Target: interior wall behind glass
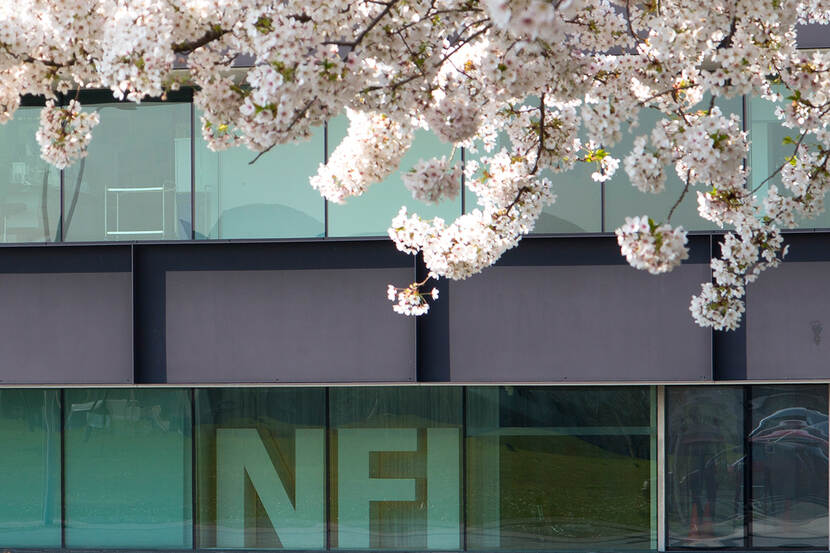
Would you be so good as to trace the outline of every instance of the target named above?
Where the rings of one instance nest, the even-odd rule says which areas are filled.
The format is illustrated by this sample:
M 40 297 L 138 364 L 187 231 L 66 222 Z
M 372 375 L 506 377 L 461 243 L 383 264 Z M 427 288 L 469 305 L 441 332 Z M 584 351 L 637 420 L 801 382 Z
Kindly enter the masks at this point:
M 666 512 L 668 544 L 674 547 L 744 547 L 744 508 L 743 487 L 745 452 L 743 444 L 744 426 L 743 386 L 690 386 L 686 387 L 668 387 L 666 391 L 667 419 L 666 444 Z
M 330 388 L 330 469 L 331 473 L 330 536 L 332 547 L 342 549 L 393 549 L 450 551 L 461 549 L 461 432 L 462 414 L 461 389 L 454 387 L 364 387 L 364 388 Z
M 27 547 L 56 548 L 61 546 L 61 462 L 60 455 L 61 447 L 59 390 L 45 390 L 2 389 L 0 393 L 0 442 L 4 445 L 0 463 L 0 547 Z
M 242 548 L 280 548 L 306 550 L 323 549 L 325 545 L 325 390 L 321 388 L 272 388 L 246 389 L 196 389 L 197 437 L 198 547 Z
M 589 550 L 646 550 L 655 548 L 653 537 L 653 494 L 656 477 L 651 465 L 656 462 L 655 435 L 656 429 L 651 390 L 647 387 L 471 387 L 467 389 L 467 541 L 469 550 L 551 550 L 566 551 Z
M 191 103 L 120 103 L 84 105 L 85 111 L 97 111 L 101 121 L 93 130 L 88 155 L 67 168 L 64 173 L 64 240 L 70 241 L 148 240 L 191 239 Z
M 186 548 L 192 545 L 191 426 L 189 391 L 185 389 L 146 389 L 70 389 L 65 391 L 65 474 L 66 542 L 69 547 L 102 548 Z
M 444 156 L 449 158 L 453 150 L 451 145 L 443 143 L 435 136 L 425 130 L 417 130 L 412 145 L 402 159 L 399 168 L 382 181 L 371 185 L 363 195 L 347 198 L 344 204 L 329 203 L 329 236 L 386 236 L 391 221 L 398 213 L 401 207 L 405 205 L 409 214 L 416 213 L 425 219 L 441 217 L 449 224 L 461 214 L 461 200 L 460 195 L 453 200 L 445 200 L 436 205 L 427 203 L 414 199 L 411 193 L 404 185 L 401 177 L 402 173 L 411 170 L 418 161 Z M 330 153 L 337 147 L 346 135 L 348 124 L 347 116 L 340 116 L 328 122 L 328 147 Z M 454 153 L 453 162 L 460 163 L 460 147 Z
M 263 155 L 254 163 L 250 163 L 258 154 L 242 146 L 217 152 L 210 151 L 199 130 L 198 112 L 196 122 L 197 128 L 195 167 L 196 191 L 196 238 L 222 239 L 318 237 L 324 234 L 324 200 L 320 193 L 310 187 L 309 178 L 314 175 L 324 159 L 324 130 L 322 126 L 315 129 L 309 142 L 279 145 Z
M 5 242 L 32 242 L 55 241 L 58 237 L 58 222 L 60 215 L 60 175 L 58 170 L 40 158 L 40 149 L 34 136 L 39 126 L 40 107 L 19 107 L 12 120 L 0 126 L 0 219 L 0 241 Z

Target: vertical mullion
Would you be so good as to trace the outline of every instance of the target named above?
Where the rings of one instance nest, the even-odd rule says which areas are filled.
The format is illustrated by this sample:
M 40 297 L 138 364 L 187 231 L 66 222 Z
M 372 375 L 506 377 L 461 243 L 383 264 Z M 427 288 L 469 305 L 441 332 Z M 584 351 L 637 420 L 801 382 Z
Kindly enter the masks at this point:
M 195 115 L 195 106 L 191 97 L 190 106 L 190 182 L 190 190 L 191 194 L 190 199 L 191 231 L 190 240 L 195 240 L 196 210 L 195 204 L 196 200 L 195 171 Z
M 67 545 L 66 538 L 66 472 L 65 421 L 65 389 L 61 388 L 59 392 L 60 430 L 60 507 L 61 529 L 61 548 L 65 550 Z
M 744 503 L 743 507 L 744 517 L 744 546 L 748 548 L 752 547 L 752 479 L 751 469 L 752 467 L 752 448 L 749 442 L 748 438 L 752 430 L 751 411 L 751 386 L 745 385 L 743 389 L 743 443 L 744 451 L 743 484 L 744 490 L 743 499 Z
M 65 183 L 65 169 L 59 169 L 59 192 L 60 198 L 59 213 L 59 217 L 57 239 L 60 243 L 64 241 L 64 215 L 65 217 L 64 207 L 65 191 L 64 193 Z M 63 99 L 62 94 L 59 93 L 59 103 L 63 105 Z
M 461 214 L 466 214 L 466 172 L 465 174 L 466 166 L 466 148 L 461 146 L 461 153 L 460 151 L 462 169 L 461 176 Z
M 327 198 L 323 195 L 324 209 L 324 238 L 329 238 L 329 215 L 328 202 Z M 327 120 L 324 124 L 323 132 L 324 142 L 323 154 L 324 164 L 327 164 L 328 160 L 328 123 Z M 328 391 L 326 393 L 328 396 Z
M 657 497 L 657 547 L 658 551 L 666 551 L 666 545 L 667 532 L 666 523 L 666 492 L 665 488 L 666 468 L 666 457 L 665 453 L 666 435 L 666 405 L 665 386 L 660 385 L 656 387 L 657 402 L 656 423 L 657 443 L 656 447 L 657 451 L 656 459 L 657 467 L 657 477 L 656 481 Z
M 324 455 L 325 493 L 324 492 L 325 510 L 325 550 L 331 550 L 331 535 L 332 531 L 331 518 L 331 464 L 330 460 L 331 450 L 331 445 L 330 440 L 331 436 L 329 387 L 325 387 L 324 400 L 325 406 Z
M 466 446 L 467 426 L 467 388 L 465 385 L 461 390 L 462 423 L 461 428 L 461 496 L 460 500 L 461 510 L 461 546 L 462 550 L 466 551 L 468 547 L 467 542 L 467 450 Z M 463 148 L 462 150 L 462 160 L 463 158 Z
M 191 506 L 192 540 L 191 549 L 198 549 L 198 534 L 197 515 L 198 511 L 197 492 L 198 488 L 197 475 L 197 438 L 196 413 L 195 399 L 196 389 L 191 387 L 189 397 L 190 401 L 191 423 Z

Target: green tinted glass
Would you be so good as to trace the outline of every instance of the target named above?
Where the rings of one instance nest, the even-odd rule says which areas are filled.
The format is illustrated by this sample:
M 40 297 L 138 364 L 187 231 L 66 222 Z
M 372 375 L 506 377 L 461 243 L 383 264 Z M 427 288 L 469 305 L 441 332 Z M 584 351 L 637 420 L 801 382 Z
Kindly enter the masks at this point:
M 470 550 L 643 550 L 656 548 L 653 529 L 656 525 L 654 503 L 656 449 L 653 437 L 656 429 L 651 390 L 646 387 L 601 388 L 470 387 L 467 391 L 467 541 Z
M 362 196 L 349 198 L 341 205 L 329 202 L 329 236 L 386 236 L 391 221 L 403 205 L 407 206 L 409 214 L 416 213 L 425 219 L 441 216 L 448 224 L 461 214 L 461 201 L 460 196 L 453 200 L 446 200 L 436 205 L 431 205 L 414 199 L 402 182 L 401 172 L 410 170 L 418 161 L 443 156 L 449 157 L 452 152 L 452 146 L 442 143 L 438 138 L 423 130 L 415 132 L 415 137 L 411 147 L 403 157 L 399 169 L 391 174 L 382 182 L 373 184 Z M 332 152 L 346 134 L 348 120 L 344 115 L 328 122 L 328 150 Z M 460 149 L 455 152 L 453 161 L 460 163 Z
M 189 239 L 191 235 L 191 105 L 186 103 L 128 103 L 87 105 L 83 109 L 98 111 L 100 122 L 93 130 L 88 156 L 76 162 L 64 171 L 64 240 L 71 241 L 145 240 Z
M 293 389 L 206 389 L 196 391 L 197 432 L 198 530 L 200 547 L 289 549 L 302 550 L 324 549 L 325 543 L 325 390 L 318 388 L 297 388 Z
M 331 546 L 342 549 L 363 549 L 455 550 L 461 548 L 461 389 L 445 387 L 421 388 L 334 388 L 330 390 L 331 444 L 330 471 L 332 501 L 330 506 Z
M 309 186 L 309 178 L 315 174 L 324 157 L 324 128 L 319 126 L 307 142 L 277 146 L 250 164 L 257 154 L 242 146 L 213 153 L 199 133 L 196 145 L 195 169 L 196 189 L 196 237 L 213 239 L 276 238 L 314 237 L 324 235 L 324 201 L 320 194 Z
M 558 173 L 548 170 L 541 171 L 540 177 L 548 178 L 551 182 L 556 199 L 554 203 L 544 208 L 536 223 L 533 234 L 597 232 L 601 231 L 601 204 L 602 185 L 591 178 L 591 174 L 596 170 L 596 166 L 578 162 L 574 168 L 566 172 Z M 477 152 L 465 151 L 465 159 L 478 161 L 497 152 L 501 148 L 510 148 L 509 140 L 502 135 L 495 149 L 487 154 L 479 144 Z M 469 212 L 478 207 L 476 195 L 468 189 L 465 192 L 465 211 Z
M 191 426 L 189 394 L 187 390 L 161 389 L 72 389 L 65 392 L 66 543 L 69 547 L 186 548 L 192 544 L 191 450 Z
M 750 156 L 750 182 L 753 189 L 758 189 L 757 193 L 760 198 L 765 197 L 768 185 L 776 185 L 780 194 L 791 195 L 788 191 L 783 189 L 780 174 L 773 175 L 795 151 L 794 144 L 784 142 L 788 137 L 794 141 L 798 140 L 800 130 L 784 127 L 775 114 L 775 110 L 789 100 L 782 100 L 780 105 L 758 97 L 748 97 L 747 102 L 747 112 L 749 127 L 749 137 L 751 141 Z M 830 213 L 826 208 L 823 213 L 812 219 L 797 217 L 796 222 L 800 228 L 830 228 Z M 785 96 L 789 93 L 782 86 L 780 90 Z
M 60 172 L 40 158 L 40 150 L 35 138 L 39 123 L 40 107 L 20 107 L 12 120 L 0 126 L 0 219 L 0 242 L 29 242 L 56 241 L 58 234 L 58 222 L 60 211 Z
M 0 443 L 4 443 L 3 454 L 0 458 L 0 492 L 2 496 L 0 503 L 0 547 L 61 547 L 61 515 L 60 454 L 61 448 L 59 390 L 31 390 L 5 389 L 0 391 Z
M 639 125 L 629 131 L 624 128 L 622 140 L 610 149 L 611 154 L 620 159 L 620 166 L 614 176 L 605 185 L 605 231 L 612 231 L 624 224 L 626 217 L 648 215 L 657 222 L 665 222 L 669 213 L 682 194 L 684 186 L 673 165 L 667 166 L 665 172 L 667 177 L 664 191 L 659 194 L 643 193 L 633 186 L 624 168 L 624 158 L 631 151 L 636 136 L 649 135 L 657 122 L 666 118 L 664 114 L 652 109 L 641 110 L 639 117 Z M 708 189 L 700 184 L 689 189 L 673 213 L 670 224 L 675 227 L 682 225 L 686 230 L 707 230 L 718 229 L 717 225 L 701 218 L 697 210 L 697 190 L 704 192 Z M 730 100 L 720 99 L 716 104 L 727 118 L 731 113 L 742 114 L 742 99 L 738 97 Z M 708 99 L 700 104 L 701 109 L 708 108 Z

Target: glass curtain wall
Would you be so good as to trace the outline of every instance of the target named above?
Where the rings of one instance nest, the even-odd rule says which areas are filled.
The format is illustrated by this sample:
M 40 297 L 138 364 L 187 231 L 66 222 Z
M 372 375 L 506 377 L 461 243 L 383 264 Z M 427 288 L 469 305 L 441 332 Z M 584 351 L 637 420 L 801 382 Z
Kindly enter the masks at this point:
M 646 550 L 655 547 L 654 495 L 656 491 L 655 406 L 652 389 L 646 387 L 588 388 L 512 387 L 472 387 L 467 390 L 467 502 L 468 548 L 472 550 L 548 550 L 563 551 L 586 550 Z
M 828 425 L 827 421 L 828 391 L 825 385 L 765 385 L 761 386 L 718 386 L 670 388 L 667 393 L 667 464 L 666 471 L 668 544 L 681 547 L 743 547 L 806 549 L 828 547 Z
M 391 221 L 397 214 L 402 206 L 406 206 L 409 213 L 416 213 L 425 219 L 440 217 L 449 223 L 461 214 L 461 194 L 453 200 L 445 200 L 435 205 L 416 200 L 403 183 L 401 176 L 403 172 L 411 170 L 418 161 L 444 156 L 448 158 L 453 155 L 452 161 L 460 164 L 461 153 L 459 148 L 453 153 L 453 147 L 440 141 L 437 137 L 423 130 L 417 130 L 412 145 L 402 159 L 398 170 L 394 171 L 382 182 L 373 184 L 362 196 L 348 198 L 344 204 L 328 203 L 328 228 L 330 236 L 386 236 Z M 348 118 L 344 115 L 331 120 L 328 125 L 328 144 L 330 154 L 347 134 Z
M 40 158 L 40 148 L 35 138 L 39 123 L 41 107 L 22 106 L 15 112 L 14 118 L 0 127 L 0 223 L 0 241 L 8 243 L 23 242 L 49 242 L 59 240 L 60 194 L 60 172 Z
M 656 387 L 640 386 L 365 386 L 249 388 L 0 389 L 0 439 L 5 447 L 0 462 L 0 548 L 167 549 L 408 550 L 413 551 L 655 551 L 658 531 Z M 822 385 L 667 386 L 665 397 L 665 522 L 668 548 L 826 550 L 828 546 L 828 386 Z
M 198 543 L 199 547 L 289 549 L 313 550 L 325 548 L 325 430 L 326 394 L 323 388 L 273 389 L 202 389 L 196 391 L 197 437 Z
M 100 122 L 92 131 L 93 137 L 86 156 L 64 170 L 63 236 L 66 241 L 157 240 L 191 239 L 191 103 L 145 102 L 139 104 L 125 102 L 100 104 L 86 103 L 83 109 L 98 112 Z
M 800 133 L 799 129 L 786 128 L 775 114 L 776 109 L 785 107 L 787 101 L 786 96 L 791 94 L 783 85 L 777 89 L 785 98 L 781 102 L 775 103 L 759 97 L 747 97 L 747 122 L 751 144 L 749 162 L 751 168 L 750 183 L 753 189 L 757 188 L 759 197 L 765 198 L 769 185 L 777 186 L 780 194 L 787 195 L 792 194 L 783 188 L 780 174 L 774 174 L 793 154 L 795 149 L 793 142 L 797 141 Z M 796 221 L 802 228 L 830 228 L 830 213 L 826 209 L 823 213 L 812 219 L 797 217 Z
M 192 545 L 192 455 L 192 432 L 189 391 L 178 389 L 71 389 L 65 391 L 64 421 L 66 545 L 70 547 L 99 548 L 119 547 L 136 548 L 184 548 Z
M 359 549 L 456 550 L 461 548 L 461 463 L 462 389 L 453 387 L 371 388 L 334 388 L 330 390 L 330 438 L 331 500 L 330 523 L 332 548 Z
M 81 91 L 84 109 L 98 112 L 101 122 L 94 128 L 88 155 L 60 173 L 41 159 L 35 137 L 41 108 L 36 99 L 26 98 L 12 120 L 0 127 L 0 243 L 67 241 L 311 238 L 325 236 L 385 236 L 389 223 L 402 205 L 425 218 L 441 217 L 449 222 L 461 214 L 461 198 L 430 205 L 413 199 L 400 178 L 421 159 L 454 155 L 454 162 L 461 163 L 461 148 L 456 151 L 425 131 L 419 130 L 399 169 L 360 197 L 350 198 L 345 205 L 328 204 L 307 183 L 325 157 L 325 146 L 331 153 L 346 134 L 348 122 L 344 115 L 315 130 L 308 142 L 279 146 L 251 165 L 255 154 L 242 147 L 211 153 L 200 136 L 191 133 L 200 124 L 186 93 L 165 102 L 114 102 L 107 91 Z M 589 178 L 596 166 L 580 163 L 571 172 L 542 174 L 552 180 L 559 201 L 543 210 L 534 233 L 609 232 L 624 223 L 624 217 L 646 213 L 658 221 L 663 221 L 684 188 L 673 167 L 666 167 L 668 192 L 658 195 L 643 194 L 631 186 L 623 167 L 603 186 Z M 762 198 L 769 184 L 780 185 L 780 175 L 761 183 L 792 155 L 792 144 L 784 143 L 797 132 L 782 126 L 775 114 L 776 104 L 761 98 L 749 97 L 717 101 L 724 114 L 740 114 L 746 104 L 746 125 L 752 147 L 747 161 L 751 170 L 749 182 Z M 691 230 L 716 230 L 715 226 L 697 216 L 696 190 L 689 190 L 677 207 L 671 222 Z M 630 148 L 636 135 L 648 134 L 662 115 L 646 109 L 634 129 L 623 129 L 623 139 L 609 151 L 622 157 Z M 830 228 L 830 214 L 826 212 L 811 220 L 798 221 L 804 228 Z M 464 195 L 466 212 L 476 209 L 476 196 L 468 191 Z M 473 161 L 487 154 L 467 150 L 465 159 Z M 507 145 L 500 138 L 497 148 Z
M 656 110 L 648 109 L 640 112 L 638 126 L 627 130 L 623 129 L 623 139 L 610 149 L 611 154 L 621 159 L 620 166 L 615 174 L 605 185 L 605 231 L 612 231 L 624 224 L 626 217 L 638 216 L 646 214 L 657 222 L 664 222 L 673 206 L 682 196 L 684 183 L 677 174 L 674 165 L 664 167 L 666 176 L 665 191 L 659 194 L 643 193 L 633 186 L 624 168 L 624 159 L 633 146 L 636 136 L 649 135 L 657 123 L 668 117 Z M 675 227 L 681 225 L 687 230 L 713 230 L 719 228 L 715 224 L 701 218 L 698 214 L 697 190 L 706 191 L 703 186 L 693 187 L 685 194 L 672 215 L 671 224 Z M 742 97 L 718 101 L 717 105 L 727 118 L 732 114 L 742 115 Z M 699 109 L 708 109 L 709 99 L 704 99 L 699 105 Z
M 0 458 L 0 547 L 26 547 L 55 548 L 61 546 L 61 424 L 60 390 L 46 390 L 2 389 L 0 393 L 0 441 L 3 445 L 3 453 Z
M 197 128 L 195 155 L 196 224 L 196 239 L 241 239 L 322 237 L 325 231 L 325 203 L 320 193 L 310 187 L 309 178 L 315 174 L 324 157 L 324 127 L 315 129 L 309 141 L 297 144 L 288 144 L 277 146 L 252 163 L 257 154 L 242 146 L 217 152 L 210 151 Z

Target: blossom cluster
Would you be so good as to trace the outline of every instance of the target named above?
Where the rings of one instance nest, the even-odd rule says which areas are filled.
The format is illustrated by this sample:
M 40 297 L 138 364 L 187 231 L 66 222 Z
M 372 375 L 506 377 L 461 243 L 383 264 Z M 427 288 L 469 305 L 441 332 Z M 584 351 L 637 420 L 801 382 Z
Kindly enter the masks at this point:
M 71 164 L 78 159 L 87 156 L 87 148 L 92 138 L 91 129 L 100 122 L 97 112 L 82 112 L 80 104 L 73 99 L 67 107 L 57 107 L 54 101 L 50 100 L 41 112 L 40 125 L 35 137 L 41 148 L 41 154 L 43 159 L 61 170 Z
M 351 111 L 348 112 L 350 123 L 348 135 L 337 147 L 326 164 L 321 164 L 316 175 L 311 178 L 310 184 L 327 199 L 336 203 L 343 203 L 348 197 L 361 195 L 372 183 L 379 182 L 398 167 L 401 158 L 410 145 L 413 133 L 404 126 L 385 115 Z
M 622 253 L 633 267 L 646 270 L 652 274 L 660 274 L 670 271 L 684 260 L 688 258 L 687 239 L 686 233 L 681 226 L 673 229 L 669 224 L 658 225 L 646 216 L 626 217 L 625 224 L 616 230 L 617 240 Z
M 429 308 L 427 297 L 437 301 L 439 294 L 437 288 L 432 288 L 431 292 L 425 293 L 420 292 L 419 287 L 419 283 L 414 283 L 404 288 L 398 288 L 390 284 L 387 289 L 387 297 L 390 301 L 394 302 L 393 309 L 396 313 L 415 316 L 422 315 L 428 312 Z
M 464 176 L 479 205 L 454 221 L 426 220 L 402 210 L 388 231 L 402 252 L 422 253 L 426 265 L 440 277 L 463 279 L 493 263 L 528 232 L 554 196 L 545 174 L 567 171 L 583 163 L 592 164 L 594 181 L 608 181 L 621 163 L 632 185 L 643 193 L 666 193 L 667 171 L 675 171 L 684 185 L 669 204 L 678 204 L 686 194 L 697 197 L 700 216 L 728 230 L 713 276 L 691 303 L 696 322 L 717 328 L 732 328 L 740 322 L 746 285 L 780 260 L 785 250 L 778 231 L 821 212 L 830 182 L 830 52 L 796 49 L 798 23 L 830 24 L 827 0 L 661 0 L 659 4 L 610 0 L 233 0 L 19 0 L 0 4 L 0 124 L 13 118 L 23 95 L 46 97 L 37 137 L 44 160 L 63 168 L 85 155 L 98 115 L 67 99 L 80 88 L 108 88 L 115 98 L 137 102 L 192 85 L 204 139 L 213 150 L 242 145 L 261 155 L 281 144 L 309 139 L 314 129 L 345 112 L 350 120 L 349 132 L 309 182 L 326 198 L 340 204 L 390 176 L 412 144 L 414 129 L 426 129 L 450 146 L 485 156 L 466 162 Z M 749 188 L 744 163 L 750 145 L 737 117 L 721 112 L 725 100 L 749 93 L 778 103 L 777 118 L 792 131 L 793 154 L 757 189 Z M 667 213 L 631 219 L 617 231 L 621 248 L 633 266 L 655 272 L 667 272 L 686 256 L 684 231 L 670 226 L 673 209 Z M 457 195 L 462 169 L 441 157 L 403 168 L 403 181 L 417 199 L 432 203 Z M 394 293 L 399 311 L 421 312 L 423 299 L 418 286 Z M 629 130 L 635 134 L 631 151 L 609 154 Z M 644 111 L 658 116 L 650 128 L 639 129 Z
M 453 199 L 457 197 L 461 187 L 461 163 L 454 164 L 443 155 L 442 157 L 419 161 L 412 169 L 403 175 L 402 179 L 405 186 L 412 194 L 414 198 L 424 202 L 434 204 L 444 199 Z

